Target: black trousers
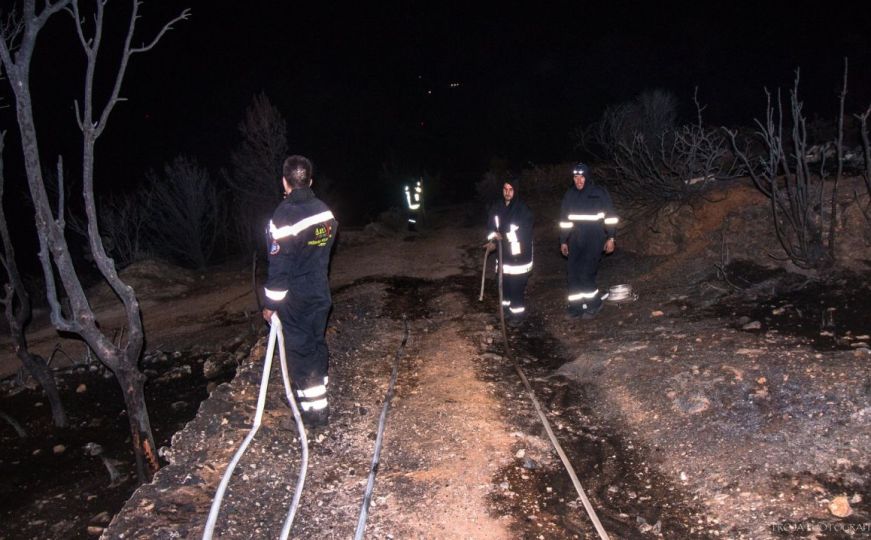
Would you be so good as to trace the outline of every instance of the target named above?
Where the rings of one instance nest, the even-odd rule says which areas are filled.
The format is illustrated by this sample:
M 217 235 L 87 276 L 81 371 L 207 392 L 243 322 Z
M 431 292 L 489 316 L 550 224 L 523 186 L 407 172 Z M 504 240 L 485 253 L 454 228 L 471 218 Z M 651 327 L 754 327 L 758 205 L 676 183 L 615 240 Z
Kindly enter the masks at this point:
M 329 353 L 325 337 L 325 332 L 331 305 L 331 300 L 327 276 L 308 275 L 296 277 L 291 282 L 288 294 L 288 301 L 279 306 L 278 313 L 282 327 L 289 369 L 295 386 L 303 390 L 311 387 L 325 384 L 329 366 Z
M 569 242 L 568 269 L 567 267 L 569 308 L 578 311 L 588 311 L 598 309 L 602 304 L 601 295 L 597 290 L 596 281 L 599 266 L 601 261 L 605 238 L 596 236 L 588 239 L 581 239 Z
M 529 273 L 517 275 L 503 273 L 503 303 L 509 310 L 509 314 L 516 316 L 523 316 L 525 313 L 525 289 L 528 283 Z

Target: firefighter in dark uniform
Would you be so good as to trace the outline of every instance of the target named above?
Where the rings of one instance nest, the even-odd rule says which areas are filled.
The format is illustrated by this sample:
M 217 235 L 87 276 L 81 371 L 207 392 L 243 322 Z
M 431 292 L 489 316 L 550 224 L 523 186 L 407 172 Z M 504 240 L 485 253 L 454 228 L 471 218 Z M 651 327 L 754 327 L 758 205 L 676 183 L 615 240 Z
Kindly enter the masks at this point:
M 575 317 L 592 318 L 601 310 L 603 300 L 608 296 L 600 293 L 596 285 L 596 278 L 600 261 L 603 253 L 609 254 L 614 251 L 616 230 L 618 221 L 609 193 L 602 187 L 591 183 L 589 177 L 589 169 L 584 163 L 576 163 L 573 168 L 573 185 L 566 193 L 562 201 L 560 213 L 560 248 L 563 255 L 568 257 L 568 297 L 569 315 Z
M 533 213 L 525 203 L 518 198 L 519 180 L 511 178 L 505 181 L 502 186 L 502 198 L 492 204 L 488 217 L 488 243 L 484 246 L 489 252 L 497 248 L 495 242 L 502 241 L 503 271 L 503 308 L 511 325 L 516 325 L 525 317 L 526 307 L 524 298 L 526 286 L 533 267 Z
M 306 157 L 292 156 L 284 161 L 282 181 L 286 197 L 274 212 L 268 231 L 268 277 L 265 287 L 265 306 L 262 315 L 268 322 L 276 311 L 282 326 L 289 367 L 304 421 L 310 427 L 326 425 L 329 414 L 327 395 L 328 371 L 328 351 L 325 334 L 331 299 L 328 277 L 329 260 L 338 224 L 329 208 L 315 196 L 310 187 L 312 182 L 312 164 Z
M 417 231 L 423 211 L 422 207 L 423 203 L 423 196 L 422 179 L 418 179 L 412 188 L 407 183 L 404 187 L 404 193 L 406 205 L 407 221 L 408 231 Z

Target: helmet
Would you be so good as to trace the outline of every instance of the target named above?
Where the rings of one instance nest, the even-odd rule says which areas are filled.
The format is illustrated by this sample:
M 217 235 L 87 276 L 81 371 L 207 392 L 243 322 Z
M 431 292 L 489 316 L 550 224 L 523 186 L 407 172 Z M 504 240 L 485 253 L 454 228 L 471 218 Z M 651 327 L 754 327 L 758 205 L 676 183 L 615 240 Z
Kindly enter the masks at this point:
M 586 176 L 590 168 L 585 164 L 581 162 L 573 163 L 572 174 L 575 175 L 582 175 Z

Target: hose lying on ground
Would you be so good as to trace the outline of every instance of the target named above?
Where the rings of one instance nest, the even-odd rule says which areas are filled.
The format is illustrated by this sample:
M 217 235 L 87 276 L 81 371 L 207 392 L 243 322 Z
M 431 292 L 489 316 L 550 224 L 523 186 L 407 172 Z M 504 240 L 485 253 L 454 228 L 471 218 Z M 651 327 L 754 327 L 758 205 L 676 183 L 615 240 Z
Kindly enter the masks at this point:
M 355 534 L 355 540 L 361 540 L 363 536 L 372 494 L 374 487 L 374 482 L 380 462 L 380 454 L 386 420 L 388 412 L 393 395 L 394 386 L 397 378 L 399 361 L 403 350 L 408 340 L 409 333 L 407 320 L 403 316 L 404 330 L 404 334 L 400 345 L 395 355 L 391 378 L 386 395 L 379 421 L 374 453 L 366 488 Z
M 288 373 L 283 333 L 278 315 L 272 314 L 271 327 L 258 398 L 256 411 L 252 427 L 248 434 L 230 462 L 224 474 L 212 503 L 203 535 L 203 540 L 211 540 L 224 495 L 235 468 L 259 429 L 262 421 L 275 346 L 277 340 L 279 347 L 280 364 L 286 397 L 291 407 L 296 423 L 300 439 L 302 452 L 300 471 L 293 499 L 281 532 L 280 540 L 287 540 L 290 532 L 302 492 L 307 471 L 308 459 L 308 444 L 302 419 L 292 392 L 290 379 Z
M 521 379 L 537 413 L 542 422 L 551 442 L 565 467 L 578 494 L 601 540 L 609 540 L 608 534 L 604 529 L 595 511 L 586 495 L 572 466 L 556 437 L 538 401 L 528 380 L 512 352 L 509 344 L 503 307 L 503 268 L 502 243 L 497 241 L 499 262 L 498 271 L 499 311 L 502 336 L 504 341 L 505 354 L 512 362 L 514 367 Z

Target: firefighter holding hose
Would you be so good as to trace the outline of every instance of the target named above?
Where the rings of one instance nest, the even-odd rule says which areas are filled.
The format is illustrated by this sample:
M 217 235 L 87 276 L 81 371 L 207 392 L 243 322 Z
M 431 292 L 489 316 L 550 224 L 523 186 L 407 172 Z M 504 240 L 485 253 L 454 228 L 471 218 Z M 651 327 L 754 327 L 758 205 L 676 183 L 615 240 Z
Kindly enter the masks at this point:
M 276 311 L 281 322 L 290 370 L 304 421 L 309 428 L 328 424 L 329 413 L 327 393 L 329 355 L 325 335 L 326 326 L 331 304 L 328 276 L 329 261 L 338 223 L 330 210 L 312 191 L 312 164 L 305 156 L 289 156 L 284 163 L 282 183 L 286 197 L 275 211 L 269 225 L 268 236 L 268 276 L 265 288 L 265 307 L 262 314 L 267 323 Z

